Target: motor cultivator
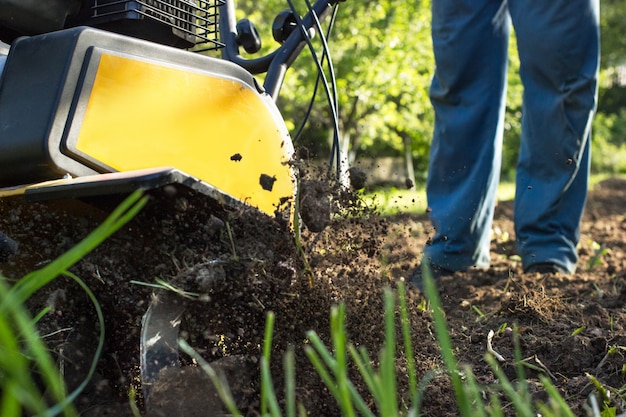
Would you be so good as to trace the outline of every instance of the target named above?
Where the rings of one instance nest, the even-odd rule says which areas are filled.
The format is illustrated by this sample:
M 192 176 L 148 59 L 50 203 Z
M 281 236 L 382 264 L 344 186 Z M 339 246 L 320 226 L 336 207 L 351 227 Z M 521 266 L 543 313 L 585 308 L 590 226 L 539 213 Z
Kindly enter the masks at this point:
M 238 51 L 257 52 L 261 46 L 257 31 L 249 21 L 234 22 L 234 5 L 231 0 L 48 0 L 44 4 L 37 0 L 0 0 L 0 38 L 7 43 L 0 60 L 0 212 L 0 231 L 6 232 L 11 210 L 27 212 L 29 203 L 50 204 L 65 222 L 79 221 L 93 205 L 104 212 L 138 188 L 156 196 L 176 192 L 198 195 L 218 212 L 223 209 L 254 208 L 269 218 L 286 211 L 291 217 L 296 194 L 296 182 L 290 162 L 294 151 L 290 136 L 275 102 L 286 71 L 300 53 L 318 22 L 327 16 L 336 1 L 317 1 L 302 19 L 290 11 L 281 12 L 274 23 L 272 33 L 281 46 L 269 55 L 254 59 L 243 58 Z M 155 375 L 162 369 L 178 365 L 177 328 L 184 307 L 175 297 L 162 295 L 157 303 L 151 303 L 143 317 L 141 335 L 141 378 L 146 399 Z M 28 235 L 12 236 L 0 237 L 2 263 L 15 248 L 14 239 L 24 251 L 36 252 Z M 221 49 L 221 59 L 197 53 Z M 252 74 L 266 73 L 262 87 Z
M 294 181 L 288 162 L 294 152 L 288 132 L 272 98 L 259 87 L 249 72 L 233 63 L 135 38 L 84 26 L 17 39 L 13 42 L 4 67 L 0 89 L 0 184 L 0 197 L 21 195 L 27 200 L 117 193 L 140 187 L 159 187 L 170 181 L 183 183 L 219 200 L 239 200 L 271 215 L 283 200 L 294 198 Z M 188 42 L 194 36 L 216 48 L 219 41 L 207 37 L 217 33 L 218 6 L 212 2 L 202 2 L 203 9 L 188 1 L 164 2 L 111 2 L 118 10 L 93 2 L 83 2 L 82 8 L 90 10 L 93 15 L 75 23 L 93 23 L 125 32 L 149 35 L 154 24 L 159 28 L 155 41 L 162 38 L 163 26 L 170 25 L 155 18 L 173 9 L 183 17 L 173 17 L 171 41 L 179 35 Z M 194 27 L 199 15 L 214 29 L 202 27 L 203 36 L 195 36 Z M 152 23 L 144 28 L 134 29 L 133 23 Z M 33 14 L 41 8 L 33 2 Z M 143 19 L 133 19 L 135 13 Z

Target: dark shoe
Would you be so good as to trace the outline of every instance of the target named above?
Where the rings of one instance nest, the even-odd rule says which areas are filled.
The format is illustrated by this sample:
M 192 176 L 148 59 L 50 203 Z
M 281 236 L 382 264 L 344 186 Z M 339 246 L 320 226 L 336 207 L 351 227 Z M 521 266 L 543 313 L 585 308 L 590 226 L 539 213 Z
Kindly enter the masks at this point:
M 529 274 L 554 274 L 552 275 L 561 274 L 568 274 L 568 272 L 562 267 L 556 264 L 549 262 L 544 262 L 540 263 L 536 263 L 531 265 L 524 270 L 524 273 Z
M 451 276 L 456 272 L 436 265 L 430 265 L 426 266 L 420 265 L 413 270 L 409 276 L 409 284 L 423 292 L 424 286 L 424 272 L 423 268 L 427 268 L 430 272 L 431 277 L 435 280 L 445 276 Z

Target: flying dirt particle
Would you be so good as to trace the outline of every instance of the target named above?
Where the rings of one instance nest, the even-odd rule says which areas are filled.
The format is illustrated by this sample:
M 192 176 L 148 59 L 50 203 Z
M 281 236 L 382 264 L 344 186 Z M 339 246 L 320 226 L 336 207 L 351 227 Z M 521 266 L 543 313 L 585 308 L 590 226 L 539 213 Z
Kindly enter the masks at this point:
M 270 176 L 266 174 L 261 174 L 260 179 L 260 184 L 263 189 L 267 191 L 272 191 L 276 178 L 275 176 Z
M 178 193 L 178 192 L 175 186 L 170 184 L 171 185 L 167 185 L 162 188 L 163 192 L 164 195 L 171 198 L 175 197 Z
M 308 148 L 304 147 L 301 147 L 297 149 L 296 155 L 298 159 L 302 160 L 306 160 L 310 159 L 311 155 L 311 153 Z
M 50 308 L 50 312 L 54 313 L 58 310 L 62 309 L 67 299 L 66 292 L 64 289 L 57 289 L 51 292 L 46 301 L 46 305 Z
M 301 181 L 300 188 L 300 215 L 307 228 L 313 232 L 321 232 L 330 223 L 331 215 L 331 196 L 330 187 L 325 182 L 313 180 Z
M 208 235 L 210 236 L 214 236 L 220 231 L 224 229 L 225 225 L 224 221 L 217 217 L 211 214 L 205 226 L 205 230 L 206 230 Z
M 242 155 L 238 153 L 236 153 L 230 157 L 230 160 L 233 161 L 238 162 L 242 160 Z
M 414 183 L 413 182 L 410 178 L 406 178 L 405 181 L 405 185 L 407 189 L 412 189 L 414 187 Z
M 367 176 L 363 171 L 356 167 L 352 167 L 348 169 L 349 178 L 351 187 L 355 190 L 359 190 L 364 188 Z
M 7 236 L 0 232 L 0 263 L 5 262 L 11 258 L 17 251 L 19 245 L 13 240 Z

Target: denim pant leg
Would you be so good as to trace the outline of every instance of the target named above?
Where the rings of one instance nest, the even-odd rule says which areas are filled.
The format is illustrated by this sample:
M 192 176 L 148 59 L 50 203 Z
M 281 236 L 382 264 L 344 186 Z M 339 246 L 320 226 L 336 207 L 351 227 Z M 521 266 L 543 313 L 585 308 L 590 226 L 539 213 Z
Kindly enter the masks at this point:
M 431 220 L 435 229 L 431 242 L 424 249 L 425 260 L 432 264 L 455 270 L 464 270 L 472 266 L 485 267 L 489 265 L 489 245 L 495 198 L 500 173 L 503 123 L 505 101 L 509 24 L 508 19 L 495 20 L 503 0 L 432 0 L 432 34 L 436 68 L 430 91 L 430 97 L 435 113 L 435 123 L 427 184 L 427 194 Z
M 515 202 L 515 223 L 518 251 L 523 261 L 524 268 L 538 262 L 553 262 L 574 273 L 578 259 L 576 249 L 580 232 L 580 224 L 587 193 L 590 155 L 589 151 L 591 123 L 596 104 L 599 57 L 599 41 L 598 0 L 508 0 L 511 19 L 516 32 L 521 65 L 520 73 L 524 87 L 521 147 L 517 171 L 517 184 Z

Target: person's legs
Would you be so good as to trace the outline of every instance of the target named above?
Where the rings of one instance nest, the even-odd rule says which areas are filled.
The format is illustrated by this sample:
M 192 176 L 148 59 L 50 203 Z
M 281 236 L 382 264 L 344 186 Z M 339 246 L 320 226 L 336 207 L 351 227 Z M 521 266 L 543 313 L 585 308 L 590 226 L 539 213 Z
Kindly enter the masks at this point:
M 575 271 L 577 260 L 576 246 L 579 238 L 580 222 L 587 194 L 590 153 L 589 149 L 591 123 L 596 104 L 597 78 L 599 55 L 598 0 L 509 0 L 509 11 L 516 32 L 521 65 L 520 73 L 524 87 L 521 147 L 517 171 L 515 206 L 515 225 L 518 250 L 525 269 L 536 263 L 553 263 L 571 273 Z
M 489 245 L 495 198 L 500 171 L 509 33 L 508 18 L 496 19 L 502 0 L 432 0 L 432 34 L 436 65 L 436 72 L 431 86 L 430 95 L 436 116 L 427 183 L 427 194 L 431 220 L 435 229 L 432 241 L 424 249 L 425 260 L 432 265 L 451 270 L 464 270 L 472 266 L 485 267 L 489 265 Z

